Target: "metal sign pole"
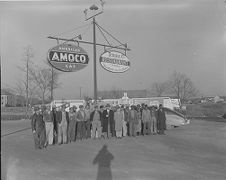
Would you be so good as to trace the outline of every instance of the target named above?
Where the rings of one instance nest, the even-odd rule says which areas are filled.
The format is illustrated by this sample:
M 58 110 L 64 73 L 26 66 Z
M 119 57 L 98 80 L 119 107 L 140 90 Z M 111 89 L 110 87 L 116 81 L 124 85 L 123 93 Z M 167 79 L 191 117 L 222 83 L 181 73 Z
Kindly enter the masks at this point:
M 94 102 L 97 103 L 97 79 L 96 64 L 96 37 L 95 22 L 95 17 L 93 17 L 93 54 L 94 62 L 93 60 L 94 75 Z

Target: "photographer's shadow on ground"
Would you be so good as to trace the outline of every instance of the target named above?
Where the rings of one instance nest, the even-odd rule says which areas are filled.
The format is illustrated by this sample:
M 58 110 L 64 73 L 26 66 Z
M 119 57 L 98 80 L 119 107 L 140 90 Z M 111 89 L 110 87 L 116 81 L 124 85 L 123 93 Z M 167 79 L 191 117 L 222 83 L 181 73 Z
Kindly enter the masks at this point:
M 93 162 L 94 166 L 95 164 L 99 164 L 98 165 L 97 180 L 112 180 L 111 163 L 111 162 L 114 158 L 114 156 L 108 151 L 107 146 L 108 145 L 104 145 L 100 151 L 98 153 L 94 159 Z

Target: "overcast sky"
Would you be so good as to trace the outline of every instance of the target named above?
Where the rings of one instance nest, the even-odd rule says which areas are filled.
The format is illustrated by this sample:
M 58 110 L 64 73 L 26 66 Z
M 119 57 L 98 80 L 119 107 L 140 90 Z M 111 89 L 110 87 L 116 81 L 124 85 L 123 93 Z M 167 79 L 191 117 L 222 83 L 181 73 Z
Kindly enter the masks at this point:
M 97 66 L 98 90 L 109 90 L 113 88 L 122 89 L 142 89 L 149 88 L 151 84 L 156 81 L 160 82 L 166 80 L 174 71 L 185 73 L 188 77 L 192 79 L 196 87 L 205 95 L 226 95 L 226 3 L 222 0 L 145 0 L 141 1 L 125 0 L 107 0 L 104 9 L 104 13 L 97 17 L 97 22 L 116 37 L 123 43 L 127 43 L 131 51 L 126 53 L 131 63 L 131 67 L 127 72 L 118 74 L 108 72 L 101 67 L 99 61 L 99 57 L 104 51 L 103 47 L 98 47 L 97 56 L 98 61 Z M 84 21 L 85 17 L 83 11 L 85 8 L 89 8 L 93 3 L 99 4 L 99 0 L 81 0 L 79 1 L 51 1 L 29 2 L 0 2 L 0 6 L 1 22 L 0 26 L 1 32 L 1 84 L 3 88 L 7 86 L 14 87 L 15 83 L 24 77 L 22 73 L 18 70 L 17 66 L 22 63 L 24 47 L 31 45 L 34 50 L 34 56 L 33 60 L 35 64 L 43 65 L 46 60 L 48 50 L 56 45 L 57 41 L 46 38 L 49 35 L 58 35 L 61 37 L 71 38 L 81 33 L 84 41 L 92 41 L 92 29 L 91 22 Z M 93 50 L 91 45 L 80 44 L 88 53 L 90 60 L 87 67 L 77 72 L 63 72 L 60 76 L 61 87 L 54 92 L 56 99 L 75 99 L 79 97 L 79 87 L 82 87 L 82 93 L 86 95 L 93 96 Z M 105 43 L 99 32 L 97 34 L 97 42 Z M 76 28 L 86 24 L 88 25 L 81 28 Z

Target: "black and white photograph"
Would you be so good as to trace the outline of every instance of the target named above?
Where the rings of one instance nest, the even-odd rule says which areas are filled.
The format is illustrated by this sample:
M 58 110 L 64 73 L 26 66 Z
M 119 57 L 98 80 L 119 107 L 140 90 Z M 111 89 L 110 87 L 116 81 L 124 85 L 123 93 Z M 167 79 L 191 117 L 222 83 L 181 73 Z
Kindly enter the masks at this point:
M 0 1 L 0 40 L 1 84 L 1 180 L 226 180 L 226 0 L 220 0 L 68 0 L 12 1 Z

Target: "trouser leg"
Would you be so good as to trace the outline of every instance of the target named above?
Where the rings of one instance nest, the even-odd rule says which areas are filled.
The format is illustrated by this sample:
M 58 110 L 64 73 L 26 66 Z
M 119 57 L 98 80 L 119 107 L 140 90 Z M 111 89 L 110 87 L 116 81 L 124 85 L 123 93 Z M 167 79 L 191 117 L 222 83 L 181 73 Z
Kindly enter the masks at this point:
M 58 144 L 62 144 L 62 124 L 58 124 Z
M 90 138 L 91 136 L 91 131 L 90 127 L 91 129 L 91 124 L 89 120 L 88 121 L 87 120 L 85 124 L 86 132 L 86 138 Z
M 71 136 L 73 142 L 74 141 L 76 140 L 76 122 L 74 120 L 72 128 L 72 138 Z
M 151 119 L 150 124 L 150 133 L 153 134 L 154 133 L 153 128 L 153 121 Z
M 66 123 L 62 126 L 62 130 L 63 134 L 62 132 L 63 136 L 63 142 L 64 144 L 67 143 L 67 124 Z
M 102 122 L 98 121 L 97 126 L 97 132 L 98 136 L 96 137 L 101 138 L 102 131 L 101 133 L 102 130 L 101 123 Z
M 151 126 L 150 121 L 145 122 L 147 123 L 147 133 L 150 134 L 151 132 Z
M 132 126 L 133 127 L 132 130 L 133 128 L 132 132 L 133 136 L 136 136 L 136 131 L 135 127 L 136 129 L 135 124 L 133 121 Z
M 81 140 L 82 138 L 82 122 L 77 122 L 77 138 Z
M 94 121 L 92 123 L 92 133 L 91 138 L 95 138 L 96 136 L 97 123 L 98 122 Z
M 85 139 L 86 137 L 86 129 L 85 122 L 83 120 L 81 123 L 82 135 L 82 139 Z
M 126 121 L 123 121 L 123 136 L 125 137 L 127 134 L 127 128 Z
M 156 119 L 154 119 L 153 124 L 153 132 L 156 133 L 157 133 L 157 124 Z
M 118 130 L 120 131 L 116 131 L 116 137 L 122 137 L 122 130 Z
M 108 133 L 107 131 L 108 138 L 111 138 L 111 133 L 110 124 L 108 124 Z
M 53 143 L 53 123 L 51 122 L 47 122 L 45 123 L 46 131 L 46 146 L 47 144 L 52 145 Z
M 53 123 L 51 121 L 50 126 L 50 131 L 49 136 L 49 140 L 48 140 L 50 145 L 54 144 L 53 143 Z
M 38 149 L 40 146 L 39 147 L 40 143 L 40 142 L 37 132 L 33 133 L 34 142 L 35 148 L 36 149 Z
M 147 133 L 147 128 L 146 130 L 147 126 L 146 128 L 146 122 L 143 122 L 143 135 L 146 135 Z
M 74 126 L 73 121 L 69 121 L 68 127 L 68 131 L 67 135 L 68 139 L 68 142 L 71 142 L 73 138 L 73 124 Z
M 43 148 L 45 146 L 46 138 L 46 134 L 45 129 L 44 129 L 40 131 L 39 134 L 39 144 L 40 148 Z

